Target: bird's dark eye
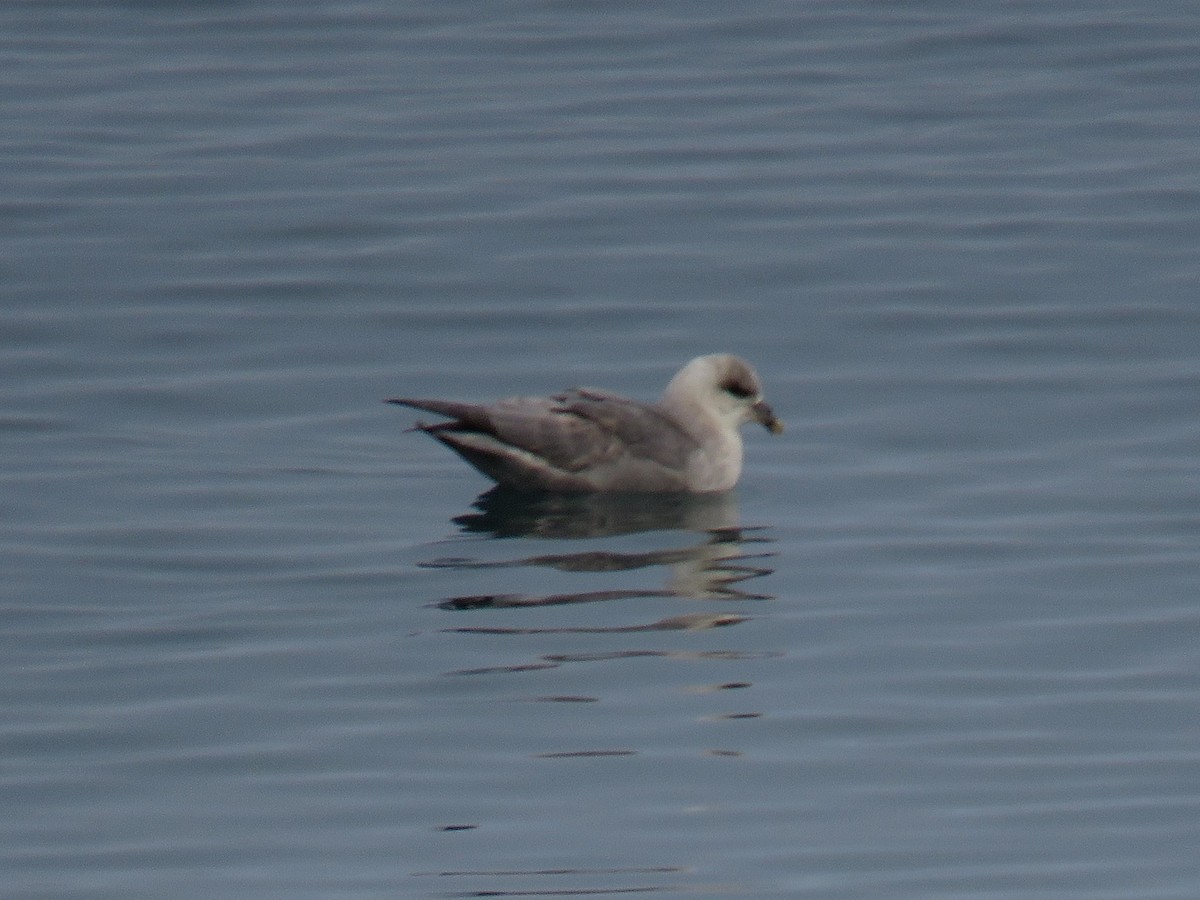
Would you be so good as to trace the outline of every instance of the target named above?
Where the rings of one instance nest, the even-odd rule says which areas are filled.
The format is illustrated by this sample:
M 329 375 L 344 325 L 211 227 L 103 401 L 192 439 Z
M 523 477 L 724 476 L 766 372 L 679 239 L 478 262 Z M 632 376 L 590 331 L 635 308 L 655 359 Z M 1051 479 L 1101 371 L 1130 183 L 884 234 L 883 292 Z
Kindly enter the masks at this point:
M 755 392 L 749 386 L 742 382 L 730 382 L 723 386 L 726 391 L 738 399 L 746 399 L 753 396 Z

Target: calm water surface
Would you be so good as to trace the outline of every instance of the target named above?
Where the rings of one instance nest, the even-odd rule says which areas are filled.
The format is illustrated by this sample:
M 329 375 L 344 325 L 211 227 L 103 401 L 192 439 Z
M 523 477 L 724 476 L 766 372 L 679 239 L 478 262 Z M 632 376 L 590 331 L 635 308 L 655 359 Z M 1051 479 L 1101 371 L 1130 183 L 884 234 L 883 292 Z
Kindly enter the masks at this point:
M 1200 895 L 1200 299 L 1200 133 L 1200 10 L 1186 2 L 555 5 L 332 3 L 5 3 L 0 10 L 5 87 L 0 105 L 0 803 L 0 864 L 6 897 L 294 897 L 627 895 L 865 898 L 1193 898 Z M 713 349 L 739 352 L 758 366 L 787 434 L 747 433 L 747 471 L 735 495 L 688 501 L 504 497 L 380 400 L 395 394 L 480 398 L 590 384 L 651 399 L 687 358 Z

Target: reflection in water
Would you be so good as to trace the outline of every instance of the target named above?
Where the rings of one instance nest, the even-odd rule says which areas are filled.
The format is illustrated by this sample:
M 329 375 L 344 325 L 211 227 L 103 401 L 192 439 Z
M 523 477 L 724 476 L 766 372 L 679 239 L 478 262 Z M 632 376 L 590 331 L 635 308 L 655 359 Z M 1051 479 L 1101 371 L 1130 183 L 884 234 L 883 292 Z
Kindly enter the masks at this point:
M 761 528 L 740 526 L 733 494 L 705 496 L 583 495 L 528 494 L 494 489 L 480 496 L 473 505 L 480 511 L 455 518 L 462 530 L 505 538 L 528 536 L 577 539 L 633 534 L 652 531 L 679 531 L 702 535 L 701 541 L 687 546 L 646 552 L 618 552 L 589 549 L 570 553 L 530 556 L 498 562 L 478 561 L 460 557 L 442 557 L 423 564 L 426 568 L 497 569 L 516 567 L 543 567 L 565 572 L 600 573 L 667 567 L 670 573 L 665 586 L 642 589 L 593 590 L 533 596 L 524 594 L 494 593 L 447 598 L 437 605 L 449 610 L 549 606 L 637 598 L 670 597 L 753 600 L 773 599 L 768 595 L 747 592 L 735 585 L 773 572 L 758 562 L 773 555 L 769 552 L 747 552 L 746 546 L 769 543 Z M 714 627 L 691 624 L 685 627 Z
M 581 495 L 529 494 L 495 488 L 477 498 L 473 505 L 478 511 L 454 519 L 464 531 L 508 539 L 523 536 L 550 537 L 575 541 L 653 531 L 686 533 L 692 540 L 683 546 L 641 552 L 620 552 L 586 547 L 574 552 L 523 556 L 498 562 L 459 557 L 443 557 L 421 564 L 432 569 L 481 570 L 536 568 L 591 575 L 663 568 L 668 574 L 662 587 L 595 589 L 544 594 L 494 593 L 449 597 L 434 604 L 449 611 L 524 609 L 631 599 L 676 598 L 715 600 L 770 600 L 771 595 L 747 592 L 740 583 L 772 573 L 762 562 L 774 554 L 756 548 L 771 543 L 764 528 L 740 526 L 733 494 L 707 496 Z M 683 613 L 650 622 L 568 627 L 457 626 L 441 630 L 446 633 L 501 635 L 626 634 L 707 630 L 740 624 L 750 617 L 727 613 Z M 538 671 L 569 663 L 645 657 L 729 659 L 761 657 L 736 651 L 625 650 L 602 653 L 544 655 L 535 660 L 510 665 L 463 669 L 448 674 L 473 675 Z
M 480 495 L 473 504 L 477 511 L 453 519 L 464 531 L 502 537 L 582 538 L 620 535 L 659 530 L 707 531 L 736 526 L 738 516 L 735 497 L 732 493 L 705 495 L 673 494 L 561 494 L 512 491 L 497 487 Z
M 425 569 L 480 573 L 480 579 L 521 578 L 520 590 L 497 591 L 444 598 L 434 606 L 469 616 L 474 611 L 546 610 L 584 603 L 651 598 L 675 602 L 771 600 L 771 595 L 747 591 L 746 582 L 772 574 L 769 529 L 741 525 L 734 496 L 529 495 L 494 489 L 476 499 L 473 511 L 453 520 L 467 534 L 508 540 L 526 538 L 563 542 L 563 552 L 514 554 L 500 561 L 447 555 L 421 564 Z M 627 690 L 634 660 L 729 662 L 734 665 L 780 656 L 777 651 L 715 647 L 701 636 L 749 621 L 747 614 L 714 610 L 706 612 L 679 610 L 660 618 L 642 615 L 639 621 L 605 621 L 576 625 L 531 622 L 523 615 L 519 624 L 459 625 L 438 630 L 449 635 L 513 636 L 513 646 L 528 646 L 522 636 L 550 636 L 562 645 L 549 653 L 541 640 L 538 653 L 504 664 L 455 669 L 447 675 L 483 677 L 539 672 L 592 663 L 607 670 L 588 681 L 597 695 L 541 694 L 527 699 L 541 703 L 599 704 L 612 689 Z M 459 879 L 474 877 L 494 880 L 474 896 L 584 895 L 673 892 L 683 889 L 707 891 L 710 886 L 655 882 L 655 876 L 679 876 L 686 868 L 666 865 L 648 868 L 425 872 L 420 874 Z M 646 734 L 645 727 L 612 730 L 612 743 L 540 747 L 528 756 L 549 765 L 619 765 L 642 754 L 642 747 L 629 746 L 629 734 Z M 740 671 L 691 692 L 739 698 L 753 686 Z M 535 875 L 563 879 L 547 889 L 504 889 L 502 875 L 519 879 Z M 708 723 L 750 721 L 762 714 L 753 710 L 711 710 L 696 721 Z M 691 752 L 709 759 L 737 759 L 744 752 L 737 748 L 701 746 Z M 529 591 L 527 585 L 565 576 L 578 590 Z M 665 647 L 630 646 L 633 639 L 660 636 Z M 623 614 L 645 606 L 609 603 L 608 608 Z M 648 586 L 626 586 L 631 577 L 652 579 Z M 649 548 L 635 536 L 657 532 Z M 604 885 L 601 873 L 625 883 Z M 573 732 L 548 729 L 547 735 L 567 736 Z M 598 649 L 593 636 L 612 639 Z M 572 646 L 572 636 L 585 636 Z M 722 726 L 721 735 L 735 733 Z M 490 543 L 491 549 L 510 544 Z
M 628 633 L 652 631 L 679 630 L 695 630 L 725 626 L 745 621 L 747 617 L 732 615 L 712 615 L 695 614 L 669 617 L 649 624 L 628 626 L 593 627 L 529 628 L 466 627 L 443 629 L 443 631 L 463 633 L 506 634 L 570 634 Z
M 602 653 L 548 654 L 541 657 L 537 662 L 500 666 L 494 666 L 455 670 L 446 674 L 453 675 L 480 675 L 524 672 L 551 669 L 567 663 L 597 662 L 649 658 L 658 658 L 682 660 L 719 660 L 732 661 L 765 659 L 780 656 L 780 652 L 766 651 L 704 651 L 627 650 Z

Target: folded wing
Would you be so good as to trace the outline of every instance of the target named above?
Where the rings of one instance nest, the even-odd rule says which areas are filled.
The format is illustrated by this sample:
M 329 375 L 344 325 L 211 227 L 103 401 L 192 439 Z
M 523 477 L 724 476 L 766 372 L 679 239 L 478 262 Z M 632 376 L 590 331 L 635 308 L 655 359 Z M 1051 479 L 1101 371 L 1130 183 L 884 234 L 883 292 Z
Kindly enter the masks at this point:
M 580 388 L 548 398 L 514 398 L 487 405 L 428 399 L 394 398 L 388 401 L 443 415 L 448 421 L 417 427 L 451 448 L 483 473 L 501 483 L 515 487 L 554 490 L 633 490 L 674 491 L 686 489 L 685 471 L 689 455 L 697 448 L 694 440 L 659 409 L 608 392 Z

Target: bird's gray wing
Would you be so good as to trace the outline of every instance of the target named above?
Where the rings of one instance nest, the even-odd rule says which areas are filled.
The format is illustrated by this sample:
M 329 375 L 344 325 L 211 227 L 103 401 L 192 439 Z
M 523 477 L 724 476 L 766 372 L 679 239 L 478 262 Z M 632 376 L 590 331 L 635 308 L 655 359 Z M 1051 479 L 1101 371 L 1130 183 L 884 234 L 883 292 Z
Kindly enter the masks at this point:
M 696 448 L 696 441 L 658 408 L 606 391 L 587 388 L 563 392 L 554 398 L 559 410 L 590 423 L 617 446 L 621 452 L 639 460 L 646 460 L 673 470 L 682 470 L 688 457 Z
M 514 398 L 487 405 L 428 399 L 394 398 L 390 401 L 446 416 L 451 421 L 418 427 L 456 449 L 484 471 L 501 481 L 506 467 L 515 466 L 524 470 L 541 465 L 555 472 L 585 475 L 591 471 L 619 469 L 624 465 L 657 465 L 681 476 L 689 454 L 695 449 L 695 443 L 680 427 L 655 408 L 605 391 L 571 390 L 550 398 Z M 494 459 L 479 459 L 485 453 Z

